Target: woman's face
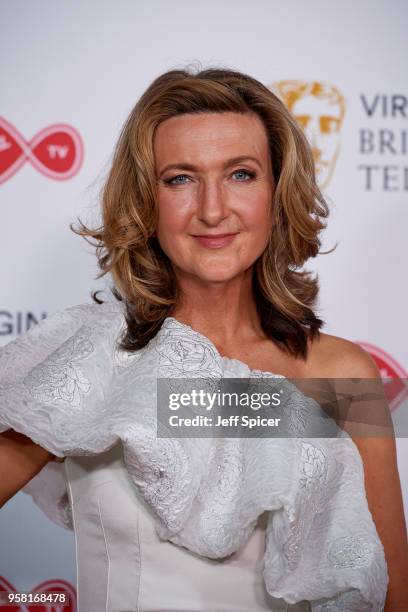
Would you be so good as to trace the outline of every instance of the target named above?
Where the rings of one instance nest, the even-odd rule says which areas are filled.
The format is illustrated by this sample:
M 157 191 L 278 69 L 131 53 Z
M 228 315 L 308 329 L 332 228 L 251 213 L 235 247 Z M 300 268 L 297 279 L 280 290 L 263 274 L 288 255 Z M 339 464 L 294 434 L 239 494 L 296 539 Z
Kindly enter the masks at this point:
M 266 130 L 256 114 L 220 113 L 186 114 L 165 120 L 157 127 L 154 140 L 155 166 L 158 180 L 157 187 L 158 216 L 157 237 L 162 248 L 172 262 L 176 275 L 179 279 L 188 277 L 207 282 L 228 281 L 246 271 L 262 253 L 267 245 L 271 224 L 271 206 L 274 188 L 272 168 Z

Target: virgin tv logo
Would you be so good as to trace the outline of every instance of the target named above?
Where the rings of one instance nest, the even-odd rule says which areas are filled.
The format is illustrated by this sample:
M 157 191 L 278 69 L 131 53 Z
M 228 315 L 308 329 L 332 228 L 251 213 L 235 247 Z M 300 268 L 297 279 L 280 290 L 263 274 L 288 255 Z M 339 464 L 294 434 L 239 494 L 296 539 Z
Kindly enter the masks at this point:
M 408 374 L 402 366 L 390 355 L 382 349 L 376 346 L 366 342 L 357 341 L 356 343 L 370 354 L 377 366 L 383 380 L 384 388 L 391 412 L 397 409 L 404 401 L 408 396 Z
M 40 172 L 49 178 L 56 180 L 66 180 L 72 178 L 79 170 L 82 164 L 84 147 L 79 132 L 67 124 L 55 124 L 41 130 L 31 140 L 26 141 L 13 125 L 4 118 L 0 117 L 0 183 L 5 182 L 15 174 L 26 161 L 30 163 Z

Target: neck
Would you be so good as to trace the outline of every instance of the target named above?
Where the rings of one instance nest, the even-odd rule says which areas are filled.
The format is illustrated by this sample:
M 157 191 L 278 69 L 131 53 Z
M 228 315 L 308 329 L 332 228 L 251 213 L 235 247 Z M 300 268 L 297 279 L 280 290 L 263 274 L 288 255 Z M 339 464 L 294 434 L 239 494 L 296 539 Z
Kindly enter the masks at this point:
M 211 339 L 214 344 L 224 350 L 230 347 L 246 345 L 245 343 L 265 338 L 260 323 L 252 288 L 252 268 L 240 276 L 225 282 L 199 282 L 195 279 L 179 279 L 180 299 L 170 313 L 171 316 L 184 323 Z

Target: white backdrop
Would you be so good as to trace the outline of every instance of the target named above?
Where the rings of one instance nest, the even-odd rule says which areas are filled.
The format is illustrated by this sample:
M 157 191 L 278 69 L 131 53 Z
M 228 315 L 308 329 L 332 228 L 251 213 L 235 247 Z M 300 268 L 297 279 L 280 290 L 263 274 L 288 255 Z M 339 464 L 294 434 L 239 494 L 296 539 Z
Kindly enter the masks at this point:
M 340 242 L 336 252 L 312 260 L 307 267 L 319 271 L 321 283 L 320 315 L 327 321 L 325 332 L 368 344 L 384 376 L 406 376 L 408 353 L 405 330 L 407 294 L 405 278 L 408 210 L 408 79 L 405 66 L 408 49 L 406 30 L 408 6 L 405 0 L 313 1 L 241 0 L 228 1 L 154 0 L 59 0 L 3 0 L 0 7 L 0 62 L 1 66 L 0 181 L 1 244 L 0 343 L 5 344 L 36 320 L 61 308 L 90 300 L 90 290 L 105 286 L 106 281 L 95 281 L 96 261 L 92 248 L 67 228 L 78 214 L 87 222 L 95 218 L 98 196 L 121 125 L 140 95 L 154 78 L 166 70 L 199 61 L 203 67 L 224 66 L 247 72 L 272 88 L 287 80 L 280 88 L 304 93 L 291 109 L 304 127 L 322 164 L 321 183 L 332 213 L 323 243 L 323 251 Z M 60 579 L 75 586 L 74 535 L 50 522 L 24 493 L 20 493 L 0 511 L 0 576 L 19 592 L 32 590 L 42 581 Z M 408 506 L 408 440 L 397 439 L 399 465 L 406 510 Z M 407 400 L 394 403 L 394 411 L 408 411 Z M 331 106 L 325 92 L 336 91 L 337 102 Z

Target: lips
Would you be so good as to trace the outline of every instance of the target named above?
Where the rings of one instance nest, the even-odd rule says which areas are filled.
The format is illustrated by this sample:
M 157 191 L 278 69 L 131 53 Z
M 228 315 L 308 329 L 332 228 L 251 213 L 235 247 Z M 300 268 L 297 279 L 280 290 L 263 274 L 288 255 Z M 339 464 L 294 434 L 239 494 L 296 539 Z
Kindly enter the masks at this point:
M 193 235 L 194 237 L 209 238 L 223 238 L 227 236 L 235 235 L 235 233 L 226 233 L 222 234 L 211 234 L 197 235 Z
M 202 246 L 209 248 L 220 248 L 228 245 L 235 239 L 236 233 L 226 233 L 222 234 L 193 235 L 193 238 Z

